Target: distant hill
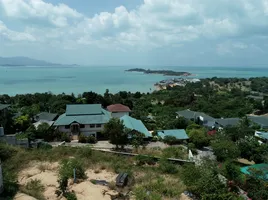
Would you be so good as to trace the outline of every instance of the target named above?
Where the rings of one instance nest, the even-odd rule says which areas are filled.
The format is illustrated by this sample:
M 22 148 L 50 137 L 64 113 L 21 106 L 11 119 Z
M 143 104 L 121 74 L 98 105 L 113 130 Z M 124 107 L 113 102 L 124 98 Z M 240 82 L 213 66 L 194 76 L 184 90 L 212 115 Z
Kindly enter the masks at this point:
M 26 57 L 0 57 L 0 66 L 57 66 L 62 64 L 51 63 L 46 61 L 33 59 Z

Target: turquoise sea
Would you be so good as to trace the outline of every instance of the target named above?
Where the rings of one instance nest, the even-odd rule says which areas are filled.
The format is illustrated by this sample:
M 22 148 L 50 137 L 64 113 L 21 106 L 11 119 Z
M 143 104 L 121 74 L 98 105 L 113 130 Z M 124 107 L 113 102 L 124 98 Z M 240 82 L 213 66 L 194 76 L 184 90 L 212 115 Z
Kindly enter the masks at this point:
M 0 66 L 0 94 L 7 94 L 11 95 L 29 93 L 42 92 L 46 92 L 50 91 L 54 93 L 63 93 L 61 92 L 78 94 L 87 91 L 92 91 L 103 94 L 107 88 L 114 93 L 120 91 L 126 91 L 137 92 L 135 91 L 148 92 L 154 90 L 154 83 L 165 79 L 172 78 L 167 76 L 147 74 L 149 75 L 136 72 L 125 72 L 125 70 L 134 67 L 116 67 L 112 66 L 90 67 L 81 66 L 67 67 L 62 66 L 56 67 L 34 67 L 30 66 L 6 67 Z M 186 71 L 195 74 L 192 78 L 221 77 L 243 77 L 245 78 L 263 76 L 268 76 L 268 68 L 218 67 L 150 67 L 152 69 L 168 69 L 176 71 Z M 140 67 L 143 68 L 149 68 L 149 67 Z

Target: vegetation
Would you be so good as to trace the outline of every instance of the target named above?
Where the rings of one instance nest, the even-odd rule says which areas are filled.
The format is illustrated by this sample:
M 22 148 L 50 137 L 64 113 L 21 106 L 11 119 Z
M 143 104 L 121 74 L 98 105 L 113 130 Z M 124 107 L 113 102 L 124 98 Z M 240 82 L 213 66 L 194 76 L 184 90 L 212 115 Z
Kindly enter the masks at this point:
M 119 145 L 120 145 L 122 149 L 128 142 L 128 132 L 127 132 L 123 123 L 120 119 L 114 118 L 112 118 L 109 122 L 105 124 L 103 132 L 109 139 L 110 143 L 116 145 L 116 149 L 118 149 Z
M 20 189 L 22 192 L 36 198 L 36 199 L 41 200 L 45 200 L 45 196 L 44 198 L 43 193 L 45 189 L 45 188 L 42 184 L 40 180 L 33 179 L 35 180 L 30 180 L 27 184 Z

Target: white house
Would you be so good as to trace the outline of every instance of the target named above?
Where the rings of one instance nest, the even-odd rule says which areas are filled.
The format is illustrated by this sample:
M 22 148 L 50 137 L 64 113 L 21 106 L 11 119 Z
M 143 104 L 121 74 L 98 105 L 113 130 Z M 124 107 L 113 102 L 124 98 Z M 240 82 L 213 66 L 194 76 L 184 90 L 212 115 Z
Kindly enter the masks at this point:
M 66 108 L 66 113 L 62 114 L 55 122 L 54 125 L 58 130 L 59 131 L 65 133 L 69 133 L 72 137 L 73 135 L 73 139 L 77 139 L 77 136 L 81 133 L 87 136 L 92 135 L 96 137 L 100 135 L 105 123 L 106 123 L 110 120 L 111 116 L 109 112 L 102 108 L 100 104 L 76 104 L 72 105 L 67 105 Z
M 120 118 L 124 116 L 125 115 L 129 116 L 129 114 L 131 111 L 129 107 L 121 104 L 112 104 L 114 105 L 109 105 L 107 108 L 108 111 L 112 113 L 112 117 L 116 118 Z

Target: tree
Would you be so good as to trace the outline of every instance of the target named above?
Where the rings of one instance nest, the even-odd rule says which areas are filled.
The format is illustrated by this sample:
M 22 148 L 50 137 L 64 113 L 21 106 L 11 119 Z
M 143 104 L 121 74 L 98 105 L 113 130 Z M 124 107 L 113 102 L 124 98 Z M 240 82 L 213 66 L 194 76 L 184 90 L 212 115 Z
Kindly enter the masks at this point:
M 188 123 L 186 119 L 182 117 L 180 117 L 176 119 L 175 118 L 174 125 L 177 129 L 186 129 L 188 125 Z
M 37 133 L 36 129 L 34 125 L 32 125 L 26 130 L 25 134 L 26 132 L 26 136 L 28 140 L 28 146 L 31 147 L 31 142 L 34 141 L 35 141 Z
M 234 159 L 240 156 L 240 152 L 238 148 L 235 143 L 229 140 L 220 138 L 213 141 L 211 145 L 213 149 L 213 151 L 215 155 L 216 156 L 218 161 L 224 161 L 228 159 Z
M 122 149 L 128 142 L 128 134 L 123 123 L 120 119 L 114 118 L 112 118 L 109 122 L 104 125 L 104 128 L 103 133 L 107 136 L 108 136 L 110 143 L 111 143 L 115 145 L 117 150 L 120 144 Z
M 145 134 L 135 131 L 133 131 L 125 129 L 126 132 L 130 132 L 131 134 L 131 143 L 133 147 L 137 150 L 140 146 L 144 144 L 144 139 L 143 141 L 144 135 Z
M 191 142 L 194 143 L 197 148 L 201 148 L 208 145 L 209 143 L 209 139 L 204 129 L 192 129 L 189 133 L 189 137 Z
M 17 131 L 21 131 L 23 132 L 30 126 L 31 122 L 31 121 L 28 115 L 23 115 L 15 119 L 15 124 Z

